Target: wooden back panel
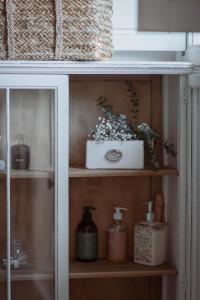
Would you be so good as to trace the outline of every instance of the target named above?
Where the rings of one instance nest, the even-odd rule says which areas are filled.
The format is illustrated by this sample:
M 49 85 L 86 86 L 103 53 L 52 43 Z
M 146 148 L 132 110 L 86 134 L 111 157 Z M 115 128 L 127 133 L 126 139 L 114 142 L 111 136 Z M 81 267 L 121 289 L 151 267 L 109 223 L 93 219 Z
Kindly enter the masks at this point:
M 82 206 L 92 206 L 96 207 L 96 211 L 93 214 L 93 219 L 97 226 L 98 230 L 98 253 L 99 257 L 105 257 L 106 238 L 106 231 L 113 221 L 112 219 L 113 209 L 116 206 L 128 208 L 128 212 L 124 213 L 123 221 L 127 225 L 129 233 L 129 257 L 132 257 L 133 251 L 133 232 L 135 223 L 145 219 L 145 215 L 147 210 L 147 201 L 152 200 L 156 192 L 161 192 L 161 186 L 157 186 L 152 193 L 152 182 L 151 177 L 125 177 L 127 178 L 121 177 L 113 178 L 92 178 L 88 179 L 84 178 L 78 179 L 70 179 L 70 257 L 75 259 L 76 247 L 75 242 L 76 232 L 76 228 L 82 217 Z
M 116 278 L 114 279 L 93 279 L 71 280 L 70 285 L 70 300 L 105 300 L 109 299 L 122 300 L 124 299 L 129 300 L 160 300 L 161 288 L 161 282 L 160 278 L 132 278 L 134 279 L 126 278 Z

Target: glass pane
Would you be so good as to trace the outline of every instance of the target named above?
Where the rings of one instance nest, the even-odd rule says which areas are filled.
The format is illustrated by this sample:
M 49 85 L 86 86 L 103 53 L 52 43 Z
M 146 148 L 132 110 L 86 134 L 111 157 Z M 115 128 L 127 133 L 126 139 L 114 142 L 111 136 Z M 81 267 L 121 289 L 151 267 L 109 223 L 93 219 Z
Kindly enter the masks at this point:
M 5 258 L 6 254 L 6 245 L 7 241 L 6 236 L 6 229 L 7 231 L 6 220 L 6 169 L 5 171 L 6 165 L 6 91 L 4 90 L 0 90 L 0 257 L 1 261 L 0 266 L 0 299 L 5 300 L 7 299 L 7 295 L 6 274 L 6 270 L 3 266 L 3 259 Z
M 54 282 L 55 276 L 55 268 L 54 264 L 55 258 L 55 209 L 56 205 L 54 180 L 55 160 L 55 94 L 54 90 L 11 90 L 10 95 L 10 122 L 11 166 L 11 260 L 12 300 L 21 300 L 25 299 L 34 300 L 51 300 L 55 299 L 55 286 Z

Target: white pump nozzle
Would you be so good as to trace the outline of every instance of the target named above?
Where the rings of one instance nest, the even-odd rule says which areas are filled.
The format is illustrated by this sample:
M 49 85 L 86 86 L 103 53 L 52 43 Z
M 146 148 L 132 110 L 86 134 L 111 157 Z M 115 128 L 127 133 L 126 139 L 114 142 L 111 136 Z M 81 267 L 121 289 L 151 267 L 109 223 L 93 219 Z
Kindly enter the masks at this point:
M 121 211 L 123 210 L 124 211 L 128 211 L 128 209 L 126 208 L 118 207 L 114 207 L 113 219 L 116 220 L 121 220 L 122 219 L 122 215 Z
M 148 213 L 146 214 L 146 218 L 147 222 L 153 222 L 154 220 L 155 214 L 154 216 L 153 209 L 153 203 L 154 202 L 150 201 L 148 203 Z

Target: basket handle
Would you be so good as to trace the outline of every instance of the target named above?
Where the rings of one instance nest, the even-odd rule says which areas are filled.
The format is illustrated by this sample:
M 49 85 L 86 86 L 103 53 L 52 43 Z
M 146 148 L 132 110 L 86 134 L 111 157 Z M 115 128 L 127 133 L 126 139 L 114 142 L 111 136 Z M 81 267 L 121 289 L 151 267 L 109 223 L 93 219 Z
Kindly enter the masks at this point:
M 15 50 L 14 33 L 14 29 L 13 12 L 13 1 L 11 0 L 6 0 L 6 12 L 7 30 L 7 34 L 8 52 L 8 59 L 9 59 L 13 60 L 15 57 Z
M 6 14 L 7 30 L 7 34 L 8 54 L 8 59 L 14 60 L 15 58 L 15 51 L 14 30 L 14 25 L 13 12 L 14 8 L 12 0 L 6 0 Z M 60 60 L 62 59 L 63 39 L 63 26 L 62 5 L 62 0 L 55 0 L 56 23 L 56 39 L 55 54 L 55 58 L 56 60 Z
M 55 0 L 55 4 L 56 20 L 56 41 L 55 54 L 55 58 L 56 60 L 60 60 L 62 59 L 63 41 L 63 23 L 62 6 L 62 0 Z

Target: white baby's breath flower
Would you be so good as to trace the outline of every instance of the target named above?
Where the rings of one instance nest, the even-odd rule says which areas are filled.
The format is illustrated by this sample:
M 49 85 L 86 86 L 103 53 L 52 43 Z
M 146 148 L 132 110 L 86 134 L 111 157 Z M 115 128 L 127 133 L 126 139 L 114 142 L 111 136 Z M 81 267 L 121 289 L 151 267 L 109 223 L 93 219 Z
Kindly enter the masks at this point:
M 91 139 L 100 141 L 101 140 L 107 141 L 110 140 L 115 141 L 113 140 L 121 141 L 132 140 L 136 138 L 136 136 L 132 131 L 132 130 L 127 123 L 127 119 L 125 115 L 121 114 L 120 115 L 116 115 L 108 114 L 110 115 L 106 115 L 106 117 L 98 117 L 98 121 L 96 125 L 94 130 L 90 130 L 90 132 L 87 136 Z

